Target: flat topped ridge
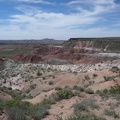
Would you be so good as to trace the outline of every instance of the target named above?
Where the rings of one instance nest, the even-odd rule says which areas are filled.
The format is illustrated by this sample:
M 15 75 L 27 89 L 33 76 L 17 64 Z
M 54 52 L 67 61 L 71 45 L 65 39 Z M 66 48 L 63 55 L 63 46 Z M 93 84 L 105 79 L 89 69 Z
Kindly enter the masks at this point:
M 113 42 L 117 41 L 115 42 L 120 42 L 120 37 L 103 37 L 101 38 L 70 38 L 69 41 L 112 41 L 110 42 L 115 41 Z

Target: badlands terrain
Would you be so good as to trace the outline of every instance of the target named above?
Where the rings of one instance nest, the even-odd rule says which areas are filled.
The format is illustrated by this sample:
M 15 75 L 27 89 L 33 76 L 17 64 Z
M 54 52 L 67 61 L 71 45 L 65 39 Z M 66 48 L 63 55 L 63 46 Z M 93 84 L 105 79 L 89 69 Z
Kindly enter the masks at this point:
M 23 43 L 20 41 L 1 41 L 0 44 L 0 120 L 120 120 L 120 55 L 120 38 L 72 38 L 67 41 L 57 41 L 49 39 L 41 41 L 24 41 Z

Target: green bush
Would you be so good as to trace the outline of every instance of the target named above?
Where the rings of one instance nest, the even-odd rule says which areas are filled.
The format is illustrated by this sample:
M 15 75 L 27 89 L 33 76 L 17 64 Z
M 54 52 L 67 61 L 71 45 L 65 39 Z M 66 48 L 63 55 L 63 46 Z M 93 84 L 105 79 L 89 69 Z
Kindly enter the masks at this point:
M 37 76 L 42 76 L 42 72 L 41 74 L 38 70 L 37 72 Z
M 5 101 L 0 99 L 0 116 L 2 114 L 4 109 L 5 103 Z
M 84 91 L 88 94 L 94 94 L 94 91 L 93 90 L 88 88 L 89 89 L 87 89 Z
M 110 88 L 109 93 L 114 94 L 120 94 L 120 85 L 115 86 Z
M 109 76 L 111 77 L 107 76 L 103 76 L 105 81 L 109 81 L 113 80 L 116 76 Z
M 74 94 L 76 96 L 81 97 L 80 92 L 79 91 L 75 91 Z
M 97 74 L 93 74 L 93 78 L 97 77 L 98 75 Z
M 64 90 L 60 90 L 59 93 L 58 91 L 56 95 L 58 100 L 67 99 L 72 98 L 70 97 L 74 96 L 73 92 L 71 90 L 67 89 L 62 89 Z
M 7 113 L 9 117 L 9 120 L 25 120 L 25 112 L 23 111 L 24 110 L 18 107 L 12 107 L 7 109 Z
M 110 70 L 110 71 L 115 72 L 119 72 L 120 70 L 117 66 L 113 66 Z
M 10 88 L 8 88 L 4 86 L 5 87 L 0 87 L 0 90 L 6 93 L 11 95 L 14 99 L 21 99 L 19 100 L 23 99 L 23 97 L 21 91 L 17 90 L 13 90 Z
M 48 113 L 48 109 L 50 108 L 50 105 L 49 104 L 39 104 L 35 105 L 31 106 L 31 107 L 28 112 L 28 115 L 32 115 L 30 116 L 35 120 L 39 120 L 43 118 L 50 113 Z
M 55 87 L 55 90 L 59 90 L 58 91 L 63 89 L 60 87 Z
M 73 89 L 76 90 L 83 92 L 84 90 L 84 88 L 80 86 L 74 86 Z
M 53 81 L 49 81 L 48 83 L 49 85 L 53 85 L 55 83 Z
M 104 89 L 103 92 L 104 93 L 108 93 L 108 89 Z
M 43 102 L 39 104 L 33 105 L 28 102 L 24 102 L 19 100 L 13 99 L 15 100 L 6 101 L 0 100 L 0 112 L 1 114 L 4 109 L 7 113 L 9 117 L 9 120 L 25 120 L 27 115 L 28 116 L 29 116 L 35 120 L 39 120 L 46 116 L 47 114 L 48 116 L 48 109 L 49 109 L 52 102 L 44 101 Z

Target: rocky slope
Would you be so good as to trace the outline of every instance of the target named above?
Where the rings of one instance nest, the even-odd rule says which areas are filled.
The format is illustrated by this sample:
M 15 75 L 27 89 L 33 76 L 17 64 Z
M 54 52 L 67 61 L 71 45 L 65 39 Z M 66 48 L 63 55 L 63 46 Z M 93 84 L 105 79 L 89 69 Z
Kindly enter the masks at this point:
M 5 63 L 5 69 L 0 72 L 0 81 L 1 85 L 8 87 L 11 87 L 13 89 L 17 89 L 22 90 L 25 86 L 24 82 L 26 85 L 28 80 L 30 83 L 30 80 L 34 79 L 34 75 L 36 72 L 35 78 L 37 78 L 37 72 L 39 72 L 43 70 L 47 71 L 51 71 L 71 73 L 84 73 L 95 72 L 105 70 L 109 70 L 113 67 L 116 66 L 120 68 L 120 61 L 118 60 L 111 61 L 99 63 L 97 64 L 88 64 L 72 65 L 58 65 L 42 64 L 34 64 L 30 63 L 24 64 L 16 63 L 13 61 L 10 60 Z
M 44 63 L 44 61 L 49 61 L 49 59 L 54 58 L 59 61 L 56 61 L 55 64 L 61 64 L 61 62 L 60 61 L 65 60 L 69 60 L 68 61 L 67 65 L 69 62 L 73 64 L 79 64 L 83 63 L 87 64 L 98 63 L 103 61 L 112 60 L 120 57 L 120 53 L 116 54 L 113 52 L 118 52 L 120 51 L 119 46 L 120 45 L 119 38 L 72 38 L 67 41 L 66 41 L 62 44 L 58 46 L 52 45 L 42 45 L 34 47 L 30 53 L 31 54 L 19 54 L 13 57 L 14 59 L 14 60 L 22 62 L 40 63 Z M 63 62 L 62 64 L 64 64 L 64 61 Z

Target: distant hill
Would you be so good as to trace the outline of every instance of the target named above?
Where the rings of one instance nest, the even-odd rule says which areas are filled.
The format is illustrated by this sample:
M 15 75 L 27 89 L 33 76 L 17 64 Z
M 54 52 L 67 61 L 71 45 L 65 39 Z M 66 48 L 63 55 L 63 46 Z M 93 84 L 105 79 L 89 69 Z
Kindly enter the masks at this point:
M 46 38 L 38 40 L 35 39 L 25 40 L 0 40 L 0 44 L 7 44 L 5 43 L 10 44 L 35 44 L 39 43 L 44 44 L 61 44 L 66 40 L 58 40 Z

